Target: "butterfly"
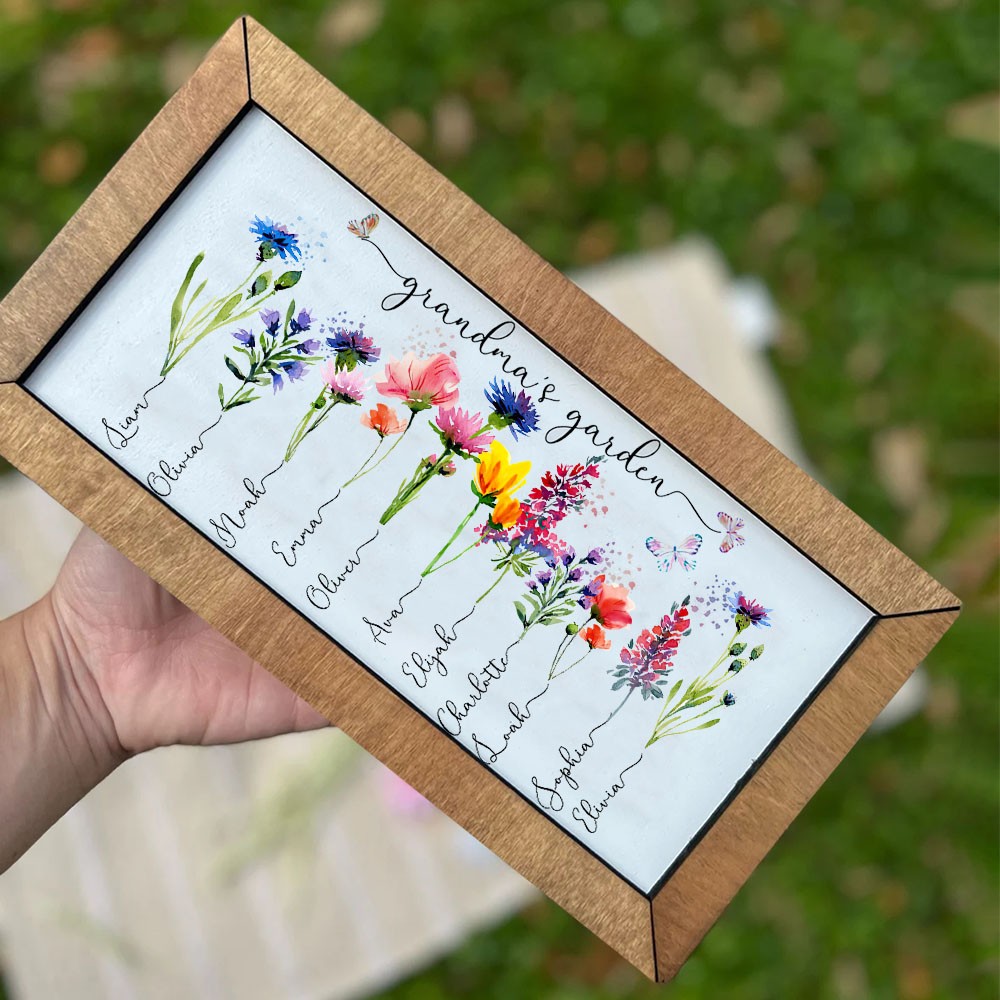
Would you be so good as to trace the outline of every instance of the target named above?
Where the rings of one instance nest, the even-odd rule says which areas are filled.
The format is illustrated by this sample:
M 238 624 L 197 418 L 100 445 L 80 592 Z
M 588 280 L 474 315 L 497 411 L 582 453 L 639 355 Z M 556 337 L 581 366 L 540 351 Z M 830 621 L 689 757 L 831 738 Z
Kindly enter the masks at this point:
M 684 539 L 681 544 L 668 547 L 650 535 L 646 540 L 646 547 L 657 560 L 658 568 L 664 573 L 679 563 L 687 572 L 695 567 L 695 557 L 700 549 L 703 537 L 699 534 L 693 534 Z
M 720 546 L 720 551 L 725 554 L 738 545 L 743 545 L 745 541 L 744 537 L 739 533 L 744 527 L 744 520 L 720 511 L 717 516 L 725 532 L 725 536 Z
M 360 222 L 356 221 L 349 221 L 347 228 L 352 234 L 366 240 L 372 231 L 376 228 L 379 222 L 379 217 L 377 213 L 371 213 L 363 218 Z

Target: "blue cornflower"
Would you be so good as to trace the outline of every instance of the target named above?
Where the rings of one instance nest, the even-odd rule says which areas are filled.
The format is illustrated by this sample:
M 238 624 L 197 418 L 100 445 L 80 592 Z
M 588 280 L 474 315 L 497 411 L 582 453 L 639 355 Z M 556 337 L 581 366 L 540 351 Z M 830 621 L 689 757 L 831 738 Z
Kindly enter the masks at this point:
M 520 436 L 526 435 L 538 427 L 538 416 L 536 408 L 525 391 L 516 393 L 511 384 L 506 381 L 499 382 L 496 378 L 490 383 L 490 388 L 483 393 L 493 410 L 489 420 L 490 425 L 498 429 L 509 428 L 515 440 Z
M 283 389 L 283 380 L 280 372 L 272 369 L 270 373 L 272 380 L 272 394 L 276 394 L 278 391 Z
M 293 317 L 290 322 L 290 329 L 292 334 L 297 334 L 309 330 L 313 319 L 310 313 L 307 309 L 301 309 L 297 317 Z
M 263 261 L 278 255 L 283 261 L 290 257 L 294 261 L 300 261 L 301 255 L 297 235 L 289 231 L 286 227 L 273 222 L 270 218 L 262 219 L 257 215 L 251 224 L 249 230 L 256 238 L 260 245 L 258 251 L 258 259 Z
M 296 350 L 301 354 L 306 354 L 306 355 L 315 353 L 321 346 L 320 341 L 315 339 L 308 339 L 296 345 Z
M 374 341 L 360 330 L 351 330 L 344 327 L 339 327 L 334 331 L 334 337 L 326 337 L 326 342 L 336 355 L 336 361 L 338 369 L 345 368 L 352 370 L 359 364 L 367 365 L 380 360 L 381 348 L 375 346 Z
M 292 361 L 286 361 L 281 363 L 281 367 L 287 376 L 290 383 L 303 377 L 307 370 L 305 365 L 301 361 L 294 360 Z
M 724 707 L 733 707 L 736 703 L 736 698 L 730 691 L 726 691 L 720 700 Z
M 244 329 L 242 329 L 232 333 L 233 338 L 243 345 L 253 351 L 255 344 L 255 340 L 254 336 L 251 332 Z
M 281 323 L 280 315 L 277 310 L 269 309 L 264 309 L 259 314 L 268 334 L 274 337 Z

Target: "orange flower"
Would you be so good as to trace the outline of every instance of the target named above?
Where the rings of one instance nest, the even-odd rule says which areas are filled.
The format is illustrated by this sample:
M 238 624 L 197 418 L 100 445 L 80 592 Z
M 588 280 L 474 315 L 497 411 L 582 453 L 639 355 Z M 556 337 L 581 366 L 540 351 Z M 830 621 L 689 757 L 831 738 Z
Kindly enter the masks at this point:
M 605 650 L 611 648 L 611 641 L 607 637 L 603 629 L 596 622 L 592 622 L 578 632 L 580 637 L 586 641 L 590 649 L 596 649 Z
M 506 493 L 500 495 L 490 515 L 490 520 L 496 528 L 508 528 L 514 525 L 519 517 L 521 508 L 520 501 Z
M 522 486 L 531 467 L 530 462 L 511 463 L 509 453 L 503 444 L 494 439 L 489 450 L 480 456 L 477 462 L 475 484 L 480 495 L 498 497 L 503 494 L 513 494 Z
M 361 417 L 362 425 L 374 430 L 383 439 L 387 436 L 403 432 L 406 428 L 406 423 L 400 421 L 395 411 L 384 403 L 378 403 L 376 407 Z
M 631 611 L 636 607 L 628 595 L 628 587 L 605 584 L 605 576 L 602 574 L 592 580 L 591 587 L 597 586 L 590 612 L 592 617 L 601 625 L 610 630 L 626 627 L 632 623 Z

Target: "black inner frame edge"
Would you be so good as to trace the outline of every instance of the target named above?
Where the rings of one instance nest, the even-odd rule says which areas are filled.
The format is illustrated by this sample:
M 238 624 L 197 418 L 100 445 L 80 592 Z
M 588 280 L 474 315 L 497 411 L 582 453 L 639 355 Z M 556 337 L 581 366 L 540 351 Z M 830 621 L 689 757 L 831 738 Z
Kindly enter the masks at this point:
M 342 652 L 442 733 L 497 779 L 635 891 L 651 901 L 759 769 L 880 619 L 958 610 L 954 607 L 882 614 L 769 521 L 651 427 L 645 421 L 613 397 L 591 377 L 512 314 L 479 285 L 451 263 L 292 130 L 249 96 L 245 103 L 94 286 L 18 378 L 15 383 L 92 448 L 148 493 L 142 483 L 30 390 L 26 382 L 58 342 L 211 157 L 252 109 L 259 110 L 368 200 L 526 332 L 539 341 L 597 391 L 605 395 L 655 437 L 766 526 L 871 612 L 871 617 L 789 719 L 737 781 L 730 792 L 669 865 L 651 889 L 646 892 L 538 806 L 500 774 L 487 766 L 470 750 L 436 724 L 404 694 L 353 655 L 335 639 L 229 553 L 212 542 L 206 533 L 182 516 L 162 498 L 157 497 L 163 506 L 235 563 L 244 572 L 335 645 Z M 251 82 L 246 22 L 243 18 L 248 94 Z

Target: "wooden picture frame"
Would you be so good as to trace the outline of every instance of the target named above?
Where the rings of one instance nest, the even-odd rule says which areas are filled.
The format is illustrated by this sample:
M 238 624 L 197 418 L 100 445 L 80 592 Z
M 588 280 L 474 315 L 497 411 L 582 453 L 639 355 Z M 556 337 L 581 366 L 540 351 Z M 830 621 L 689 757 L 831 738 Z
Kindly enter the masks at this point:
M 0 450 L 17 468 L 268 669 L 651 978 L 671 978 L 775 841 L 957 616 L 957 599 L 783 456 L 540 258 L 255 21 L 245 17 L 234 24 L 0 305 Z M 652 891 L 640 891 L 562 830 L 364 667 L 40 402 L 24 385 L 40 359 L 149 230 L 163 210 L 251 107 L 262 109 L 563 357 L 588 377 L 869 608 L 872 620 L 818 688 Z M 731 441 L 739 441 L 742 463 L 728 460 Z

